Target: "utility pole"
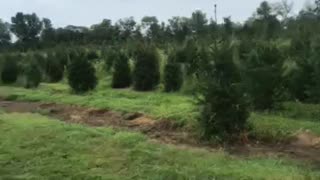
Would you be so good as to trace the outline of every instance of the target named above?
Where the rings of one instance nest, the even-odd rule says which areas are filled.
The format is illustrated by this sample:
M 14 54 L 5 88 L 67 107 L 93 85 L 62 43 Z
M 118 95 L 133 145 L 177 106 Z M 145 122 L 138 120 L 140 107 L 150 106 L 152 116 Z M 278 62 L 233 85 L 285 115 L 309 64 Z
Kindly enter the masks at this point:
M 214 9 L 215 7 L 214 11 L 215 15 L 215 20 L 216 24 L 218 24 L 217 19 L 217 4 L 214 4 Z

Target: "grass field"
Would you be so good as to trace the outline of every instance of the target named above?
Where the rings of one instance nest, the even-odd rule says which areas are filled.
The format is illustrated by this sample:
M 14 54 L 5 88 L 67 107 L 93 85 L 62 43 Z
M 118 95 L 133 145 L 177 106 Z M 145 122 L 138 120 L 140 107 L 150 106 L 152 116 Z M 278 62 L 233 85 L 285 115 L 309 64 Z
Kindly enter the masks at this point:
M 179 121 L 182 123 L 194 120 L 197 115 L 197 110 L 193 104 L 193 99 L 190 97 L 178 94 L 169 94 L 158 92 L 136 92 L 129 89 L 115 90 L 111 89 L 107 83 L 100 83 L 99 87 L 94 91 L 84 95 L 75 95 L 70 92 L 68 85 L 64 84 L 42 84 L 38 89 L 32 90 L 16 87 L 0 87 L 0 96 L 7 97 L 14 99 L 32 101 L 38 101 L 53 102 L 67 104 L 75 104 L 90 107 L 103 108 L 107 108 L 118 111 L 131 112 L 139 112 L 150 115 L 158 119 L 171 119 Z
M 106 128 L 93 128 L 67 124 L 36 114 L 12 114 L 0 113 L 0 179 L 122 179 L 164 179 L 168 180 L 185 179 L 203 180 L 208 179 L 320 179 L 320 173 L 312 170 L 308 165 L 299 165 L 295 162 L 284 159 L 269 157 L 244 158 L 227 155 L 221 151 L 209 152 L 205 150 L 189 149 L 180 149 L 173 146 L 152 144 L 142 135 L 137 133 L 119 132 Z
M 198 115 L 198 110 L 195 104 L 194 99 L 190 96 L 176 93 L 170 94 L 159 92 L 149 92 L 141 93 L 128 89 L 120 90 L 116 90 L 109 88 L 107 83 L 100 83 L 99 87 L 94 91 L 88 94 L 82 95 L 73 95 L 66 84 L 47 84 L 43 83 L 38 89 L 30 90 L 18 87 L 12 87 L 0 86 L 0 96 L 5 97 L 11 100 L 35 101 L 82 105 L 83 106 L 101 108 L 107 108 L 112 110 L 130 112 L 140 112 L 158 119 L 167 119 L 174 120 L 179 123 L 186 125 L 194 126 Z M 317 135 L 320 135 L 320 120 L 316 119 L 320 116 L 320 105 L 309 105 L 293 103 L 286 103 L 283 110 L 273 113 L 252 113 L 250 120 L 252 127 L 251 135 L 259 139 L 271 141 L 280 141 L 288 139 L 291 135 L 304 130 L 309 130 Z

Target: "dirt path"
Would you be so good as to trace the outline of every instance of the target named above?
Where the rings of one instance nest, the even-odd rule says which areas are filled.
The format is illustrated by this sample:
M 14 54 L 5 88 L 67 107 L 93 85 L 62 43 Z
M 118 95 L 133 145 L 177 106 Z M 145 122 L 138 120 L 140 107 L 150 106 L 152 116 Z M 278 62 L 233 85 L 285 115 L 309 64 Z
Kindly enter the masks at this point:
M 27 112 L 44 114 L 61 120 L 70 123 L 84 124 L 97 127 L 104 126 L 122 130 L 141 132 L 159 143 L 172 144 L 180 148 L 204 148 L 210 151 L 214 151 L 222 147 L 212 146 L 200 142 L 189 132 L 178 127 L 171 121 L 167 120 L 157 121 L 145 115 L 137 113 L 122 113 L 105 110 L 66 105 L 49 104 L 34 102 L 23 102 L 1 101 L 0 99 L 0 108 L 8 112 L 29 113 Z M 274 144 L 260 145 L 262 144 L 238 145 L 223 147 L 226 151 L 232 154 L 243 157 L 262 156 L 283 156 L 290 157 L 294 159 L 309 162 L 320 168 L 320 138 L 315 136 L 310 133 L 300 133 L 294 141 L 288 144 Z

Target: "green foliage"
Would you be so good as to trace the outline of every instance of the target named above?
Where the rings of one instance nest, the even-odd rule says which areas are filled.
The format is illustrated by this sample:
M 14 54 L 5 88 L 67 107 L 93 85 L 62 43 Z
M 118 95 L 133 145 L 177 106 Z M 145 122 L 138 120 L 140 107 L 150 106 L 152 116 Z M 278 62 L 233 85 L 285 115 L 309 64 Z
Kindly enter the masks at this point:
M 275 104 L 278 99 L 278 90 L 282 89 L 283 83 L 282 73 L 283 57 L 281 52 L 275 45 L 269 44 L 257 44 L 256 49 L 252 50 L 245 64 L 245 86 L 253 105 L 255 109 L 264 110 L 273 108 Z
M 46 53 L 42 52 L 43 51 L 38 51 L 34 52 L 30 51 L 31 52 L 27 52 L 26 55 L 27 56 L 25 60 L 29 62 L 29 63 L 32 62 L 35 64 L 37 64 L 42 72 L 40 72 L 44 74 L 47 66 L 47 60 Z
M 133 74 L 134 89 L 140 91 L 147 91 L 155 89 L 155 88 L 158 84 L 160 80 L 159 60 L 159 56 L 155 48 L 153 47 L 146 47 L 149 45 L 143 45 L 138 47 L 136 54 L 134 69 Z
M 67 68 L 68 72 L 68 83 L 75 93 L 83 93 L 92 90 L 96 87 L 97 83 L 97 78 L 95 74 L 95 69 L 92 64 L 88 61 L 88 60 L 86 55 L 87 54 L 81 51 L 77 54 L 72 56 L 71 62 L 70 63 Z
M 88 52 L 87 55 L 87 59 L 90 60 L 95 60 L 99 58 L 99 56 L 97 52 L 93 50 L 92 50 Z
M 7 46 L 10 44 L 11 39 L 9 27 L 9 24 L 4 22 L 0 19 L 0 48 Z
M 118 54 L 117 53 L 116 49 L 112 48 L 114 47 L 110 47 L 106 49 L 105 48 L 102 52 L 102 55 L 104 59 L 104 65 L 107 72 L 110 72 L 114 64 L 115 59 L 116 59 Z
M 164 81 L 165 89 L 166 92 L 170 92 L 179 91 L 183 83 L 183 74 L 181 69 L 181 65 L 177 63 L 173 63 L 169 62 L 165 67 Z
M 164 82 L 165 90 L 166 92 L 170 92 L 179 91 L 183 83 L 183 74 L 181 66 L 181 64 L 177 63 L 177 55 L 176 51 L 169 53 L 168 61 L 164 69 Z
M 206 14 L 199 10 L 196 10 L 196 11 L 192 13 L 191 20 L 191 24 L 192 30 L 196 32 L 199 35 L 204 35 L 202 34 L 206 33 L 206 26 L 208 22 L 208 20 L 206 16 Z
M 281 108 L 274 112 L 273 113 L 287 118 L 291 118 L 297 120 L 304 121 L 308 121 L 319 122 L 320 124 L 320 105 L 318 104 L 306 104 L 299 102 L 286 102 L 282 104 Z
M 116 59 L 114 61 L 114 69 L 112 83 L 112 87 L 115 88 L 126 88 L 130 86 L 131 84 L 131 73 L 128 56 L 122 52 L 119 52 Z
M 308 100 L 309 102 L 318 103 L 320 102 L 320 61 L 319 63 L 320 57 L 320 36 L 313 40 L 311 47 L 311 55 L 308 61 L 309 65 L 309 69 L 305 69 L 305 71 L 307 76 L 308 74 L 309 76 L 309 84 L 306 84 L 306 93 L 308 97 Z M 310 71 L 306 72 L 308 70 Z
M 36 37 L 40 34 L 42 27 L 42 23 L 38 17 L 35 13 L 31 14 L 24 14 L 20 12 L 19 13 L 18 12 L 14 18 L 13 16 L 11 20 L 12 22 L 11 29 L 12 33 L 13 33 L 17 36 L 20 41 L 26 43 L 26 42 L 33 43 L 39 37 Z
M 43 30 L 41 34 L 41 40 L 48 44 L 50 43 L 54 43 L 55 37 L 55 29 L 54 29 L 50 19 L 46 18 L 43 18 L 42 22 L 43 24 Z
M 195 41 L 197 40 L 191 38 L 189 39 L 187 39 L 183 48 L 184 49 L 178 49 L 177 52 L 176 56 L 177 62 L 184 63 L 186 67 L 187 74 L 190 75 L 194 74 L 198 69 L 199 67 L 197 57 L 198 59 L 198 45 Z
M 212 139 L 220 141 L 232 141 L 237 139 L 241 133 L 247 130 L 247 120 L 249 116 L 248 105 L 246 101 L 242 90 L 240 73 L 233 61 L 232 55 L 230 52 L 230 48 L 226 43 L 220 45 L 213 49 L 212 57 L 208 55 L 208 50 L 203 49 L 199 52 L 201 65 L 198 74 L 200 82 L 201 82 L 200 87 L 199 103 L 202 107 L 201 115 L 199 120 L 202 128 L 203 137 L 207 139 Z
M 63 64 L 63 62 L 65 59 L 65 57 L 60 55 L 56 52 L 56 54 L 52 53 L 54 52 L 51 52 L 47 53 L 47 59 L 46 74 L 49 78 L 49 82 L 51 82 L 53 83 L 61 81 L 63 78 L 65 68 Z
M 32 62 L 28 62 L 30 63 L 26 66 L 25 72 L 24 70 L 25 82 L 25 88 L 34 88 L 38 87 L 42 79 L 42 75 L 37 63 Z
M 15 83 L 18 77 L 19 73 L 19 69 L 18 64 L 17 62 L 19 57 L 18 56 L 10 55 L 5 55 L 4 58 L 4 63 L 2 68 L 1 77 L 3 83 L 6 84 L 10 84 Z
M 292 41 L 290 48 L 291 62 L 294 66 L 286 77 L 286 82 L 289 90 L 293 97 L 298 100 L 303 102 L 316 103 L 320 102 L 320 96 L 319 92 L 320 88 L 320 81 L 319 77 L 320 73 L 320 62 L 319 64 L 320 54 L 319 52 L 320 48 L 320 38 L 318 36 L 312 40 L 305 39 L 301 39 L 297 38 Z

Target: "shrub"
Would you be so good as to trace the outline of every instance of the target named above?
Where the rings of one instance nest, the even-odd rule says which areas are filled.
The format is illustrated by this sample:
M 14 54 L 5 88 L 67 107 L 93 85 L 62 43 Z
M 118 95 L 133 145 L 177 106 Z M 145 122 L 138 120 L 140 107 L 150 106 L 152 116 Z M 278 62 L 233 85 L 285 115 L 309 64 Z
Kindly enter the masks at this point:
M 36 52 L 32 53 L 31 52 L 27 53 L 27 58 L 30 64 L 32 61 L 32 63 L 37 64 L 37 65 L 40 69 L 42 72 L 40 73 L 45 73 L 45 71 L 47 64 L 47 58 L 46 58 L 44 53 L 40 52 Z
M 95 60 L 99 58 L 99 56 L 97 52 L 92 50 L 88 52 L 87 55 L 88 60 Z
M 116 49 L 111 48 L 103 50 L 103 55 L 105 68 L 107 72 L 110 72 L 114 64 L 114 62 L 117 57 L 117 51 L 115 50 Z
M 47 61 L 46 74 L 50 80 L 48 81 L 53 83 L 61 81 L 63 79 L 64 71 L 64 65 L 61 63 L 65 60 L 63 59 L 59 59 L 64 57 L 60 57 L 56 54 L 52 53 L 48 53 Z
M 183 75 L 182 71 L 181 66 L 180 64 L 176 62 L 176 54 L 174 53 L 169 55 L 168 62 L 165 66 L 164 73 L 164 80 L 165 90 L 166 92 L 170 92 L 179 91 L 183 83 Z
M 53 52 L 55 52 L 55 56 L 57 60 L 58 60 L 61 65 L 66 66 L 68 63 L 68 51 L 64 49 L 58 48 Z
M 183 79 L 182 72 L 180 64 L 176 63 L 168 63 L 165 67 L 164 82 L 165 86 L 165 90 L 166 92 L 170 92 L 179 91 L 183 83 Z
M 232 59 L 232 55 L 227 45 L 221 45 L 221 48 L 218 48 L 213 51 L 212 57 L 209 56 L 207 50 L 200 50 L 200 63 L 198 75 L 200 83 L 199 93 L 199 103 L 202 108 L 201 114 L 199 121 L 202 128 L 202 136 L 207 139 L 212 139 L 220 141 L 231 141 L 237 139 L 241 133 L 245 131 L 247 127 L 247 120 L 249 115 L 248 110 L 248 106 L 245 100 L 243 90 L 242 92 L 240 74 Z
M 2 82 L 5 84 L 10 84 L 15 83 L 18 77 L 19 73 L 19 69 L 17 61 L 17 57 L 10 55 L 6 55 L 4 58 L 5 61 L 4 62 L 1 75 Z
M 88 60 L 85 53 L 80 51 L 77 55 L 73 56 L 73 58 L 68 66 L 68 82 L 73 91 L 77 93 L 82 93 L 86 92 L 95 88 L 97 84 L 97 79 L 95 73 L 95 69 L 91 63 Z
M 139 47 L 136 53 L 135 65 L 134 68 L 133 75 L 134 89 L 140 91 L 144 91 L 153 90 L 158 84 L 160 79 L 159 60 L 158 54 L 155 48 L 151 47 L 146 47 L 140 46 L 142 47 Z
M 255 109 L 260 110 L 265 110 L 273 108 L 278 98 L 277 96 L 278 90 L 282 88 L 283 81 L 282 74 L 282 69 L 283 61 L 281 53 L 279 49 L 275 45 L 269 44 L 259 44 L 255 50 L 252 50 L 247 60 L 245 70 L 245 79 L 247 91 L 250 96 L 250 98 Z
M 114 67 L 112 83 L 112 87 L 115 88 L 125 88 L 130 86 L 131 84 L 131 73 L 130 69 L 129 60 L 127 56 L 122 52 L 119 52 L 116 59 L 115 58 Z
M 38 87 L 42 79 L 42 77 L 40 69 L 36 63 L 32 62 L 26 67 L 25 72 L 25 88 L 34 88 Z

